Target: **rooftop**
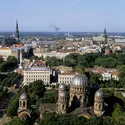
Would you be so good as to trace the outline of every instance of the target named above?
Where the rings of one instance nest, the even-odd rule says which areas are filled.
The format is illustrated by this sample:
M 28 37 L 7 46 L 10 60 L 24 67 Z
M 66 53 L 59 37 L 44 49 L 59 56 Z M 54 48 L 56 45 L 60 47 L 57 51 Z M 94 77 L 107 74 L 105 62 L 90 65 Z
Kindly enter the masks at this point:
M 0 47 L 0 50 L 11 50 L 11 48 L 7 47 Z
M 37 71 L 49 71 L 51 70 L 47 67 L 30 67 L 32 68 L 28 68 L 25 70 Z
M 77 73 L 71 73 L 73 72 L 69 73 L 71 72 L 67 73 L 62 73 L 58 75 L 75 75 Z

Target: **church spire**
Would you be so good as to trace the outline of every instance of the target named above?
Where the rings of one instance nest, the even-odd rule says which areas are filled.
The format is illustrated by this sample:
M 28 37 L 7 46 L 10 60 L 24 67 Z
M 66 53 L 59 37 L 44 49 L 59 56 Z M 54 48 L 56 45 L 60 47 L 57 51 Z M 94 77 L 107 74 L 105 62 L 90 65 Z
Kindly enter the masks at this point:
M 105 27 L 104 32 L 104 37 L 105 41 L 104 41 L 106 45 L 107 43 L 107 32 Z
M 16 32 L 15 36 L 17 41 L 19 41 L 19 29 L 18 24 L 18 20 L 16 20 Z

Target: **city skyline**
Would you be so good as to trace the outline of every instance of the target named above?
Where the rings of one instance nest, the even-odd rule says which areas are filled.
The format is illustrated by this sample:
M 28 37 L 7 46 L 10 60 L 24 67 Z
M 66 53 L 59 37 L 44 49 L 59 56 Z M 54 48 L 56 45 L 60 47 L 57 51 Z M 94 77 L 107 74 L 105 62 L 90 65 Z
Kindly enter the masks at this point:
M 60 32 L 66 31 L 66 32 L 70 31 L 71 32 L 101 32 L 105 28 L 110 32 L 124 32 L 125 30 L 125 19 L 123 16 L 125 0 L 121 0 L 120 2 L 117 0 L 112 0 L 108 1 L 108 0 L 103 1 L 97 0 L 94 1 L 90 0 L 65 0 L 61 1 L 55 0 L 52 1 L 48 0 L 38 0 L 34 1 L 28 0 L 27 1 L 21 0 L 17 0 L 19 1 L 14 0 L 10 1 L 4 0 L 5 1 L 1 1 L 1 4 L 0 13 L 3 18 L 1 18 L 0 29 L 0 31 L 15 31 L 16 18 L 19 22 L 19 30 L 22 31 L 36 31 L 40 32 L 47 31 L 55 31 L 54 25 L 60 28 Z

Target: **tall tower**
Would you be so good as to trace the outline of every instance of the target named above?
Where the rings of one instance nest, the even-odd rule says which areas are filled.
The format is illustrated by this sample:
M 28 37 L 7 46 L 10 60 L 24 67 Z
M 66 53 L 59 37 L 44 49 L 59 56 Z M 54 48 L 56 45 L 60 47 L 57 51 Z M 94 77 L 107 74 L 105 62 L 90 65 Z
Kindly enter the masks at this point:
M 67 100 L 65 88 L 65 84 L 61 84 L 59 87 L 58 94 L 58 99 L 57 106 L 58 104 L 57 108 L 57 112 L 62 114 L 66 114 L 67 112 Z
M 23 64 L 23 60 L 22 57 L 23 59 L 22 54 L 22 50 L 20 48 L 20 60 L 19 69 L 23 69 L 22 62 Z
M 17 41 L 19 42 L 19 29 L 18 24 L 18 20 L 16 20 L 16 31 L 15 36 Z
M 107 32 L 105 27 L 104 31 L 104 35 L 103 33 L 104 37 L 104 41 L 106 45 L 107 43 Z
M 95 94 L 94 107 L 94 113 L 98 116 L 102 116 L 104 112 L 104 103 L 103 94 L 102 90 L 98 90 Z
M 22 93 L 19 99 L 19 107 L 17 113 L 18 111 L 18 117 L 21 118 L 25 119 L 32 116 L 29 115 L 31 114 L 29 108 L 29 102 L 28 98 L 29 100 L 28 95 L 25 91 L 23 94 Z

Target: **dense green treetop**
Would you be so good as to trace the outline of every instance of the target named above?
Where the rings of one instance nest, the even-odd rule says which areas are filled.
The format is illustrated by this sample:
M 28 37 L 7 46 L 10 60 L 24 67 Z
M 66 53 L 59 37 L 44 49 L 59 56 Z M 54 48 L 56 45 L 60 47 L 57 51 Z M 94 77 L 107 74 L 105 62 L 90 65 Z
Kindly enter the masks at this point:
M 121 65 L 125 64 L 125 54 L 116 54 L 104 55 L 100 53 L 92 53 L 81 55 L 76 53 L 72 53 L 68 55 L 63 59 L 60 59 L 56 57 L 49 57 L 49 56 L 45 59 L 47 64 L 50 66 L 57 66 L 61 65 L 68 66 L 72 66 L 75 70 L 75 67 L 82 66 L 82 67 L 84 66 L 86 68 L 95 67 L 93 66 L 98 66 L 106 68 L 116 68 Z
M 14 119 L 10 121 L 9 122 L 4 124 L 5 125 L 29 125 L 26 121 L 18 118 L 17 118 L 15 119 Z

